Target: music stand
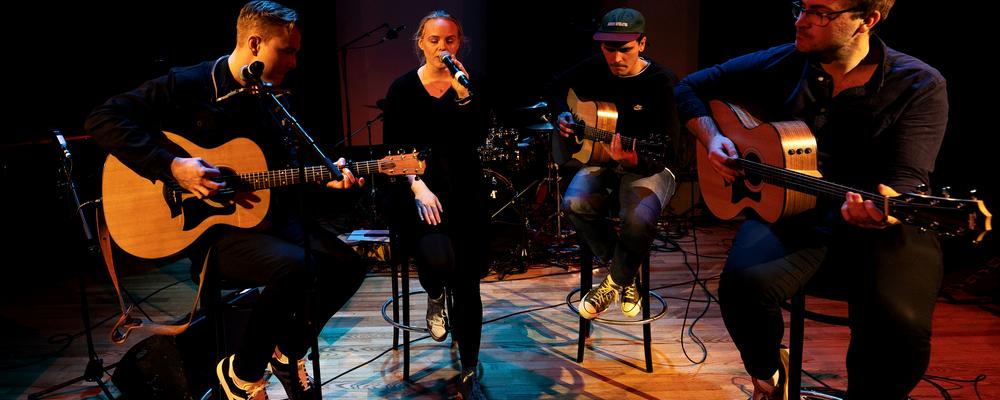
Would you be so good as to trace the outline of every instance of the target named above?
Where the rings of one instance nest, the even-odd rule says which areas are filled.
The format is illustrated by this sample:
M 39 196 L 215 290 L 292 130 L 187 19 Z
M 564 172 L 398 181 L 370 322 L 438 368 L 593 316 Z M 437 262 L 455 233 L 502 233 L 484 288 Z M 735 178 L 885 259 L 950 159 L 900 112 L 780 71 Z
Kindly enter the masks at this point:
M 103 360 L 99 358 L 94 347 L 89 312 L 89 305 L 86 292 L 86 271 L 81 268 L 79 272 L 79 284 L 81 311 L 81 317 L 83 322 L 88 354 L 88 361 L 83 375 L 29 395 L 27 399 L 34 400 L 39 399 L 51 393 L 68 386 L 81 381 L 95 382 L 109 399 L 114 399 L 105 382 L 101 380 L 106 370 L 114 368 L 116 363 L 104 368 Z M 65 185 L 79 217 L 87 245 L 88 252 L 93 260 L 98 260 L 103 264 L 100 247 L 96 241 L 86 217 L 83 212 L 72 176 L 72 162 L 71 155 L 66 146 L 64 138 L 58 130 L 53 131 L 62 151 L 60 159 L 62 166 L 62 171 L 66 178 Z

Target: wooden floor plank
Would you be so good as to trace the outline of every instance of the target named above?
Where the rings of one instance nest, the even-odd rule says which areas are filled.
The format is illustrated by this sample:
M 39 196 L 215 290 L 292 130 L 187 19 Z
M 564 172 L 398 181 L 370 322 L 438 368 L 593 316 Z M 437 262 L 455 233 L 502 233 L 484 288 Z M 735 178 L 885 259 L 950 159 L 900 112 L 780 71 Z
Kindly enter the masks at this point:
M 746 399 L 751 385 L 720 316 L 718 305 L 712 302 L 694 329 L 707 348 L 707 359 L 701 349 L 683 331 L 706 306 L 706 294 L 699 288 L 693 288 L 683 252 L 653 252 L 652 286 L 669 302 L 666 315 L 652 325 L 654 374 L 643 371 L 642 327 L 596 324 L 582 363 L 576 363 L 578 318 L 564 304 L 566 294 L 579 283 L 576 265 L 568 272 L 558 267 L 533 266 L 529 271 L 499 282 L 493 274 L 481 283 L 485 321 L 533 308 L 544 308 L 485 324 L 481 352 L 482 381 L 487 392 L 495 399 L 575 398 L 592 399 Z M 370 276 L 349 304 L 324 327 L 320 341 L 323 380 L 344 374 L 324 386 L 325 399 L 406 398 L 442 398 L 455 394 L 458 360 L 450 340 L 439 344 L 425 338 L 413 343 L 411 366 L 412 382 L 402 382 L 401 349 L 376 357 L 391 347 L 392 331 L 379 312 L 389 295 L 391 281 L 383 273 Z M 88 359 L 80 324 L 76 280 L 66 278 L 21 304 L 0 306 L 0 321 L 5 330 L 0 398 L 19 398 L 81 374 Z M 1000 398 L 1000 365 L 993 356 L 1000 353 L 1000 317 L 974 305 L 949 304 L 941 300 L 935 313 L 933 353 L 929 374 L 966 380 L 982 373 L 989 377 L 978 385 L 983 399 Z M 139 299 L 170 285 L 141 305 L 155 321 L 177 320 L 188 310 L 196 285 L 186 280 L 188 266 L 184 261 L 123 276 L 124 285 Z M 847 328 L 807 321 L 804 368 L 834 387 L 846 386 L 844 358 L 850 334 Z M 723 224 L 699 230 L 700 279 L 718 276 L 733 232 L 732 225 Z M 94 323 L 116 316 L 114 292 L 103 280 L 92 279 L 87 289 Z M 111 344 L 107 338 L 109 320 L 94 330 L 96 349 L 108 365 L 117 360 L 143 336 L 132 337 L 124 347 Z M 51 399 L 82 399 L 100 395 L 94 384 L 78 383 L 56 393 Z M 976 399 L 971 384 L 938 382 L 949 388 L 953 399 Z M 420 326 L 427 297 L 418 294 L 412 298 L 411 321 Z M 810 307 L 825 312 L 844 312 L 843 303 L 810 300 Z M 941 398 L 932 386 L 922 382 L 914 392 L 913 399 Z M 273 380 L 268 388 L 272 399 L 286 398 L 279 384 Z M 679 239 L 683 250 L 694 253 L 694 244 L 690 237 Z M 66 335 L 77 335 L 65 349 L 58 340 Z M 708 290 L 716 294 L 718 279 L 707 279 Z M 599 280 L 607 271 L 599 268 L 594 274 Z M 410 287 L 420 290 L 414 274 Z M 693 298 L 685 318 L 688 295 Z M 687 262 L 696 262 L 693 254 L 687 254 Z M 805 377 L 806 385 L 817 384 Z

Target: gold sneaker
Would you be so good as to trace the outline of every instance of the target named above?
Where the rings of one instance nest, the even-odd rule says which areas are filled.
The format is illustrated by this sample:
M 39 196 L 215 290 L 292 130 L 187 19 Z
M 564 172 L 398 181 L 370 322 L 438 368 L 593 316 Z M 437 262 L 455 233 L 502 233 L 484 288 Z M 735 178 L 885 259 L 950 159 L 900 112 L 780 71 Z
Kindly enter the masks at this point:
M 640 313 L 642 309 L 642 298 L 639 293 L 635 279 L 633 279 L 631 285 L 625 286 L 621 296 L 621 310 L 623 314 L 629 317 L 634 317 Z
M 606 311 L 617 300 L 619 295 L 623 290 L 621 286 L 617 284 L 612 280 L 609 274 L 599 286 L 590 290 L 580 301 L 578 309 L 581 316 L 586 319 L 594 319 Z

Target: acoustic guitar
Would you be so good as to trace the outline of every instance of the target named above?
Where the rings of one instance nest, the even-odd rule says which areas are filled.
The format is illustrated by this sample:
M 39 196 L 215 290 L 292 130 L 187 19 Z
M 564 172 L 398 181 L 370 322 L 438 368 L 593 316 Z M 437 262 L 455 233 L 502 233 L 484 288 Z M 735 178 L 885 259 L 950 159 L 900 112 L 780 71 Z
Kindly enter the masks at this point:
M 823 180 L 817 168 L 816 140 L 806 124 L 800 121 L 762 122 L 738 106 L 713 99 L 710 103 L 712 115 L 719 128 L 736 145 L 739 157 L 734 160 L 734 166 L 744 174 L 728 185 L 712 168 L 708 160 L 707 149 L 699 142 L 697 154 L 697 167 L 700 187 L 706 204 L 711 212 L 721 219 L 732 219 L 746 209 L 752 209 L 766 222 L 774 222 L 780 218 L 797 214 L 816 206 L 816 195 L 842 200 L 848 192 L 854 192 L 883 207 L 885 211 L 902 222 L 950 236 L 974 236 L 973 242 L 979 242 L 991 228 L 991 215 L 982 200 L 939 197 L 916 193 L 906 193 L 896 197 L 888 197 Z
M 574 117 L 574 134 L 572 138 L 575 144 L 573 153 L 571 157 L 578 160 L 584 164 L 603 164 L 612 161 L 608 152 L 608 147 L 616 133 L 618 114 L 615 104 L 601 101 L 586 101 L 579 99 L 573 89 L 569 89 L 567 97 L 567 104 Z M 661 161 L 665 158 L 666 147 L 663 143 L 621 136 L 622 148 L 628 150 L 634 147 L 636 152 L 645 158 Z
M 304 181 L 300 179 L 298 169 L 267 170 L 267 164 L 261 148 L 249 139 L 238 138 L 214 148 L 203 148 L 174 133 L 164 132 L 169 143 L 165 143 L 176 154 L 203 158 L 219 168 L 221 173 L 214 180 L 226 183 L 226 187 L 210 198 L 199 199 L 172 181 L 151 181 L 135 173 L 115 157 L 109 155 L 104 166 L 102 180 L 103 210 L 111 237 L 123 250 L 138 257 L 152 259 L 167 257 L 179 253 L 192 243 L 211 226 L 222 224 L 245 228 L 257 226 L 264 219 L 270 204 L 270 188 L 302 183 L 330 181 L 334 175 L 324 166 L 304 167 Z M 418 153 L 385 156 L 381 159 L 354 163 L 347 166 L 355 175 L 366 175 L 378 173 L 390 175 L 423 174 L 424 163 Z

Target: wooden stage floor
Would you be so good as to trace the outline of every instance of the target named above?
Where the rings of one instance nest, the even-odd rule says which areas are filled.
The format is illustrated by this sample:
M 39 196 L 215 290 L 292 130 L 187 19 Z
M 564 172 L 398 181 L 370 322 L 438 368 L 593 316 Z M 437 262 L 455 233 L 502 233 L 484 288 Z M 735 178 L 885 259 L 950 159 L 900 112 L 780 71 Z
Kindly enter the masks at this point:
M 684 261 L 695 267 L 695 244 L 690 234 L 676 239 L 683 251 L 653 252 L 652 286 L 669 302 L 666 316 L 652 324 L 654 373 L 643 372 L 642 331 L 640 327 L 596 325 L 584 363 L 575 363 L 578 319 L 563 303 L 568 291 L 579 285 L 578 266 L 569 255 L 562 258 L 570 265 L 568 271 L 559 266 L 532 265 L 527 273 L 510 276 L 499 282 L 493 274 L 481 284 L 485 311 L 481 354 L 482 384 L 493 399 L 575 398 L 590 399 L 747 399 L 751 385 L 720 317 L 718 305 L 692 284 L 692 273 Z M 440 343 L 423 338 L 412 345 L 411 382 L 402 382 L 402 350 L 388 351 L 392 343 L 392 329 L 381 319 L 380 307 L 390 294 L 390 280 L 383 267 L 373 271 L 350 303 L 325 326 L 320 339 L 324 399 L 409 398 L 447 398 L 456 396 L 457 359 L 450 340 Z M 80 321 L 76 280 L 69 278 L 49 289 L 40 290 L 17 305 L 0 306 L 4 332 L 0 398 L 19 398 L 82 374 L 87 354 Z M 982 399 L 1000 399 L 1000 317 L 987 306 L 953 304 L 941 299 L 934 320 L 933 355 L 928 375 L 969 380 L 983 373 L 988 377 L 977 385 Z M 186 260 L 162 267 L 141 269 L 124 277 L 124 285 L 139 299 L 158 291 L 142 304 L 144 310 L 159 321 L 175 320 L 187 312 L 196 285 L 189 280 Z M 833 387 L 846 387 L 844 360 L 849 331 L 807 320 L 805 369 Z M 736 225 L 726 223 L 698 228 L 699 278 L 716 294 L 719 272 Z M 99 322 L 115 316 L 117 310 L 112 287 L 102 279 L 91 279 L 89 290 L 92 320 Z M 107 365 L 117 360 L 143 337 L 134 337 L 124 346 L 111 345 L 107 337 L 109 321 L 95 329 L 96 349 Z M 78 383 L 57 392 L 50 399 L 80 399 L 101 396 L 93 383 Z M 977 399 L 973 384 L 935 380 L 955 399 Z M 913 399 L 943 398 L 936 387 L 923 381 L 912 394 Z M 421 325 L 426 296 L 414 296 L 412 318 Z M 833 302 L 811 301 L 810 308 L 841 313 L 845 307 Z M 268 391 L 272 399 L 286 398 L 279 383 L 273 378 Z M 704 349 L 687 333 L 695 319 L 694 330 Z M 420 288 L 414 272 L 411 283 L 415 290 Z M 607 273 L 602 269 L 595 273 L 595 281 Z M 66 335 L 78 335 L 66 346 Z M 804 377 L 807 386 L 816 383 Z

